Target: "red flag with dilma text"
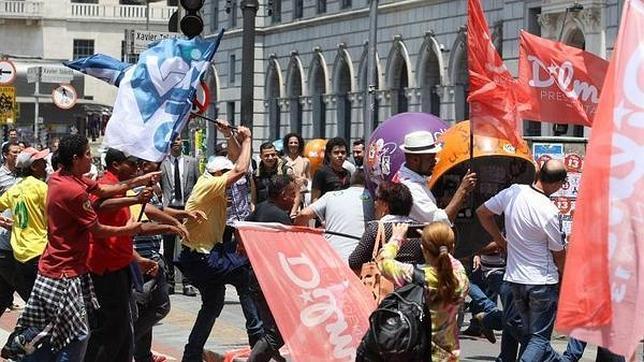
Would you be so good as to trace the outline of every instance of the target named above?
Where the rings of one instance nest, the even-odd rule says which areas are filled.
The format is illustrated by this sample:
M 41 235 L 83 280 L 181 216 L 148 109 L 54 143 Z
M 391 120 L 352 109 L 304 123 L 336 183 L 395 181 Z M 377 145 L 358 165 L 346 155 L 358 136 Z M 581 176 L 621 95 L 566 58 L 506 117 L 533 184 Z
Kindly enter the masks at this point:
M 468 0 L 468 26 L 467 30 L 469 81 L 470 85 L 468 100 L 470 104 L 470 117 L 473 133 L 508 140 L 516 147 L 521 143 L 520 132 L 522 122 L 519 112 L 522 108 L 524 95 L 520 94 L 518 85 L 506 67 L 492 42 L 488 25 L 479 0 Z
M 283 338 L 294 361 L 355 361 L 357 348 L 369 326 L 369 316 L 375 308 L 375 302 L 370 292 L 323 236 L 320 230 L 276 224 L 242 222 L 235 224 L 263 293 Z
M 557 315 L 556 329 L 575 337 L 606 348 L 628 358 L 633 355 L 644 333 L 644 225 L 644 2 L 640 0 L 626 0 L 621 23 L 612 58 L 600 98 L 598 110 L 593 123 L 593 131 L 588 145 L 572 229 L 571 240 L 567 254 Z
M 519 84 L 527 95 L 530 107 L 522 112 L 523 118 L 537 121 L 566 124 L 575 124 L 590 127 L 597 110 L 600 94 L 608 66 L 608 61 L 583 50 L 521 31 L 520 39 Z

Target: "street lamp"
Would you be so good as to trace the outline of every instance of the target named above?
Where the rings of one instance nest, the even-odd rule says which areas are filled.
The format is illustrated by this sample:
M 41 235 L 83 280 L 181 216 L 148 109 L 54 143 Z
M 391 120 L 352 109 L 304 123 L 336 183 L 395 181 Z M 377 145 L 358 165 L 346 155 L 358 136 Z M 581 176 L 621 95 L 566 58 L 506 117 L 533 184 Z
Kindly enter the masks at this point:
M 574 2 L 572 6 L 566 7 L 564 14 L 560 32 L 558 37 L 558 41 L 561 42 L 562 40 L 567 18 L 570 12 L 577 13 L 584 9 L 583 5 L 576 2 Z M 566 134 L 568 131 L 569 126 L 566 124 L 553 124 L 553 132 L 554 136 L 560 136 Z
M 376 65 L 377 59 L 377 13 L 379 0 L 371 0 L 370 5 L 369 22 L 370 20 L 367 60 L 367 86 L 365 90 L 364 101 L 364 118 L 363 122 L 364 126 L 364 138 L 365 142 L 368 142 L 374 127 L 376 118 L 376 92 L 377 88 L 376 84 L 377 78 L 377 69 Z
M 242 43 L 242 62 L 241 93 L 240 110 L 241 124 L 252 130 L 254 113 L 254 72 L 255 50 L 255 19 L 259 5 L 257 0 L 242 0 L 240 4 L 243 18 Z

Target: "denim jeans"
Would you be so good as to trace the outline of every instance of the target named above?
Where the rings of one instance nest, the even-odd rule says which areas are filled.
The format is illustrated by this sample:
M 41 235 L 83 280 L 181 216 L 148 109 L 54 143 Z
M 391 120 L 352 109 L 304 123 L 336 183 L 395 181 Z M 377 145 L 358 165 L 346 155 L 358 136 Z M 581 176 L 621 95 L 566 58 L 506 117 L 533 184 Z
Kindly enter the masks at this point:
M 250 288 L 254 298 L 263 326 L 264 334 L 260 340 L 253 346 L 247 362 L 267 362 L 273 359 L 277 361 L 285 360 L 280 355 L 279 350 L 285 343 L 272 314 L 256 277 L 253 271 L 251 271 L 251 281 Z
M 203 348 L 209 336 L 216 319 L 220 314 L 223 308 L 225 299 L 225 285 L 230 284 L 236 288 L 244 315 L 246 319 L 246 329 L 251 347 L 263 334 L 262 323 L 259 316 L 249 288 L 249 266 L 242 267 L 229 274 L 226 278 L 213 278 L 211 267 L 208 262 L 209 255 L 184 249 L 179 256 L 179 268 L 199 291 L 202 299 L 202 304 L 188 339 L 188 343 L 184 346 L 183 362 L 202 361 Z
M 514 303 L 514 299 L 512 293 L 510 283 L 504 281 L 501 285 L 499 290 L 499 294 L 503 308 L 502 323 L 502 331 L 501 348 L 500 353 L 496 360 L 498 362 L 515 362 L 517 358 L 517 354 L 519 349 L 519 339 L 521 335 L 521 330 L 522 326 L 521 322 L 521 318 Z
M 583 355 L 587 343 L 583 341 L 573 338 L 571 338 L 568 343 L 567 348 L 562 357 L 562 361 L 567 362 L 576 362 L 580 360 Z M 607 349 L 598 346 L 596 358 L 596 362 L 625 362 L 625 357 L 614 354 Z
M 487 329 L 503 330 L 502 321 L 503 312 L 497 308 L 497 304 L 486 295 L 477 284 L 472 283 L 468 292 L 469 296 L 472 300 L 470 304 L 470 309 L 473 314 L 484 312 L 485 316 L 482 321 L 483 327 Z
M 89 340 L 89 335 L 84 335 L 71 342 L 61 350 L 57 352 L 52 351 L 48 343 L 44 344 L 33 353 L 22 359 L 22 362 L 79 362 L 84 360 Z
M 529 285 L 510 283 L 515 305 L 521 317 L 522 325 L 522 335 L 521 340 L 523 352 L 520 357 L 520 361 L 532 362 L 535 361 L 555 361 L 560 360 L 560 356 L 554 351 L 550 343 L 551 336 L 553 330 L 558 298 L 558 285 Z

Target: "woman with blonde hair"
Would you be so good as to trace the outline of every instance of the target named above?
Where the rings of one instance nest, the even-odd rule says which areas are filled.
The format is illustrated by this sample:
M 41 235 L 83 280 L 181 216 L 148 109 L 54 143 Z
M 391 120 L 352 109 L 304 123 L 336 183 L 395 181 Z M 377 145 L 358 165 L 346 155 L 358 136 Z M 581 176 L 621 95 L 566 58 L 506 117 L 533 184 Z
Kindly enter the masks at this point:
M 425 264 L 420 266 L 425 274 L 426 303 L 431 315 L 431 347 L 432 361 L 458 361 L 460 356 L 458 333 L 457 315 L 467 293 L 469 285 L 468 279 L 463 265 L 451 255 L 454 249 L 455 238 L 452 230 L 448 224 L 441 222 L 434 222 L 425 227 L 422 232 L 421 248 L 425 259 Z M 396 224 L 393 228 L 392 236 L 379 255 L 379 267 L 383 276 L 392 281 L 396 288 L 412 282 L 414 265 L 400 262 L 395 260 L 401 246 L 406 240 L 408 224 Z

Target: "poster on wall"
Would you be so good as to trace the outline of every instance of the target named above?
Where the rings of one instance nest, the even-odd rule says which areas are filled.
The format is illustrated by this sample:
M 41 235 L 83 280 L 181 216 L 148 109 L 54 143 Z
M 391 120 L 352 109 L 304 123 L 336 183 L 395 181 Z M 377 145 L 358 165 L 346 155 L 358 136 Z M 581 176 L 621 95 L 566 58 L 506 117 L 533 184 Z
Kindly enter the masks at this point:
M 568 173 L 567 178 L 560 190 L 550 196 L 551 199 L 560 211 L 562 231 L 565 233 L 567 242 L 571 233 L 572 223 L 581 177 L 583 165 L 583 157 L 580 153 L 579 150 L 561 143 L 533 143 L 532 148 L 534 158 L 539 169 L 547 159 L 555 159 L 563 161 Z

